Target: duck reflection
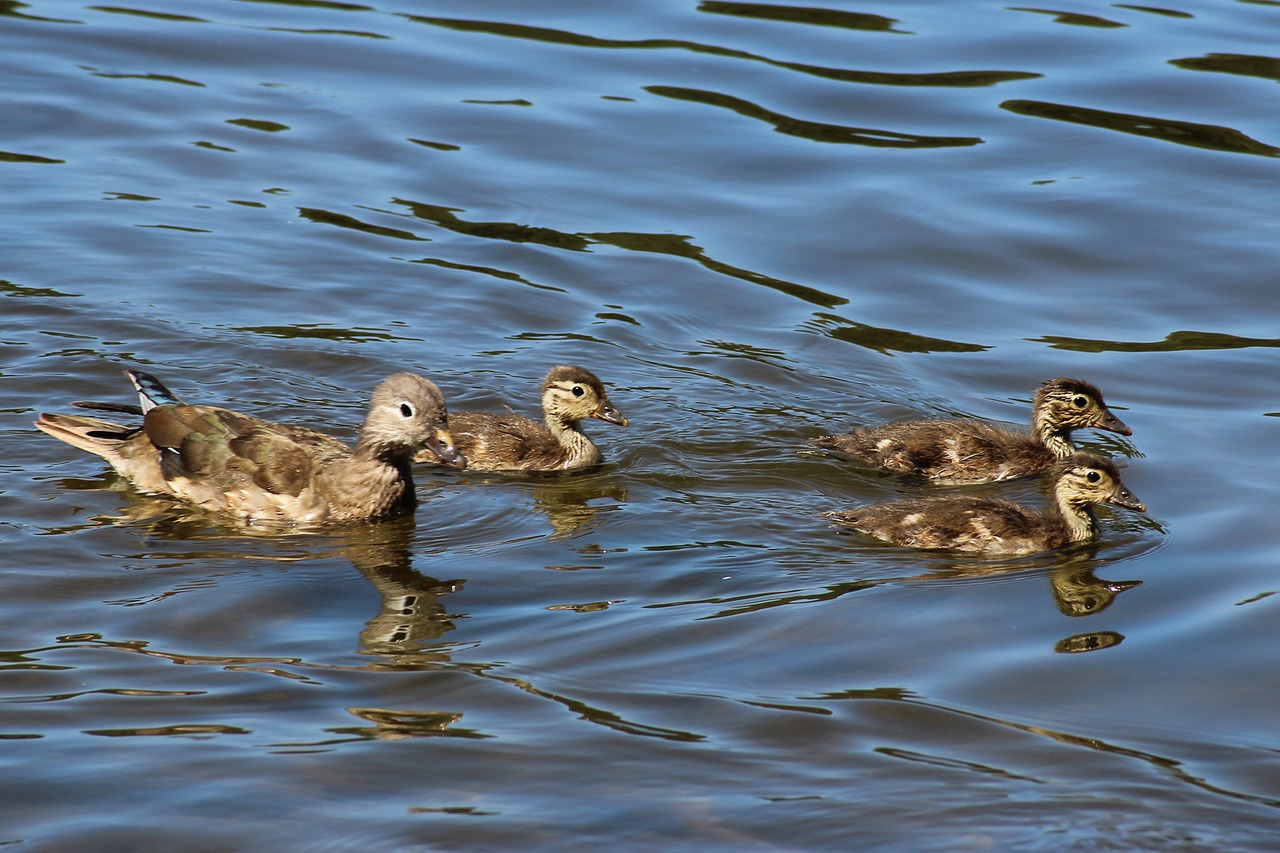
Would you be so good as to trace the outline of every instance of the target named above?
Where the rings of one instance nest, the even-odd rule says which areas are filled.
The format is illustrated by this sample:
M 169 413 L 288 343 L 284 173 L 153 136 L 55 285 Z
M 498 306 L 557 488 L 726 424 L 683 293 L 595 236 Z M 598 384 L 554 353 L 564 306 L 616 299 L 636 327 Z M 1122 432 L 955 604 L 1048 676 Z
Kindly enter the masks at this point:
M 346 711 L 372 725 L 341 727 L 330 730 L 335 733 L 349 736 L 353 738 L 384 741 L 443 736 L 471 738 L 485 738 L 489 736 L 470 729 L 454 726 L 462 717 L 461 713 L 434 711 L 416 711 L 374 708 L 351 707 Z
M 360 634 L 359 651 L 364 654 L 382 656 L 397 665 L 449 662 L 449 652 L 430 646 L 455 627 L 453 621 L 455 617 L 447 612 L 440 600 L 442 596 L 462 589 L 464 581 L 460 579 L 441 580 L 419 573 L 412 565 L 412 539 L 415 527 L 412 519 L 398 519 L 368 527 L 353 535 L 340 551 L 381 595 L 379 613 L 368 621 Z
M 283 530 L 276 525 L 260 529 L 248 525 L 226 524 L 227 520 L 173 500 L 138 493 L 121 478 L 106 473 L 96 481 L 62 481 L 65 488 L 76 490 L 111 489 L 126 499 L 113 514 L 95 516 L 78 525 L 51 530 L 54 534 L 89 527 L 124 523 L 141 530 L 150 539 L 170 543 L 206 543 L 206 547 L 188 547 L 177 553 L 167 546 L 160 549 L 167 558 L 190 560 L 235 558 L 276 562 L 298 562 L 339 557 L 346 559 L 374 586 L 381 598 L 378 612 L 359 633 L 359 652 L 388 659 L 391 666 L 432 665 L 449 661 L 449 653 L 432 646 L 454 628 L 454 615 L 447 612 L 439 599 L 463 588 L 463 579 L 437 579 L 418 572 L 412 565 L 416 519 L 411 515 L 378 522 L 335 528 L 325 532 Z M 177 593 L 176 588 L 150 597 L 165 598 Z M 155 556 L 159 543 L 153 541 L 147 555 Z

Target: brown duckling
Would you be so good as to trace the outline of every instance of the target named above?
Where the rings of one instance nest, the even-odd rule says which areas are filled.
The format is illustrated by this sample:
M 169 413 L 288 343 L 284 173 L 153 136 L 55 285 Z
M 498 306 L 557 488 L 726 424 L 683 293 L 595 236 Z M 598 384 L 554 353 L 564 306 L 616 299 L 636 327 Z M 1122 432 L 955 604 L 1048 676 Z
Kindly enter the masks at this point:
M 552 368 L 542 384 L 543 423 L 512 413 L 456 412 L 450 415 L 451 428 L 459 450 L 465 454 L 471 469 L 481 471 L 517 471 L 540 472 L 565 471 L 593 466 L 602 462 L 602 454 L 582 430 L 580 425 L 587 417 L 626 427 L 629 422 L 610 402 L 604 385 L 593 373 L 580 367 L 560 365 Z M 416 461 L 436 461 L 429 456 L 420 453 Z
M 1035 554 L 1094 539 L 1097 533 L 1093 507 L 1104 502 L 1145 513 L 1145 506 L 1125 487 L 1114 464 L 1092 453 L 1078 451 L 1055 468 L 1054 501 L 1046 511 L 1034 510 L 1001 498 L 970 496 L 937 496 L 919 499 L 907 499 L 849 510 L 824 513 L 824 517 L 893 544 L 921 549 L 946 549 L 998 556 L 1019 556 Z
M 992 423 L 967 419 L 937 419 L 901 422 L 858 428 L 847 434 L 822 436 L 807 440 L 810 445 L 854 457 L 891 472 L 918 476 L 940 484 L 973 484 L 1021 478 L 1050 471 L 1059 460 L 1069 457 L 1074 450 L 1069 438 L 1072 431 L 1082 428 L 1096 428 L 1131 436 L 1132 431 L 1108 409 L 1098 388 L 1081 380 L 1061 378 L 1044 381 L 1034 396 L 1031 433 L 1012 430 Z
M 414 454 L 424 447 L 444 461 L 465 465 L 448 432 L 446 405 L 436 385 L 410 372 L 393 374 L 377 386 L 354 448 L 330 436 L 304 427 L 273 423 L 218 407 L 184 404 L 153 376 L 129 369 L 126 373 L 139 394 L 143 426 L 130 428 L 84 415 L 40 414 L 35 426 L 47 434 L 101 457 L 143 492 L 176 498 L 249 521 L 320 523 L 374 519 L 411 510 L 417 503 L 410 469 Z M 115 408 L 129 412 L 133 407 L 89 403 L 86 408 Z

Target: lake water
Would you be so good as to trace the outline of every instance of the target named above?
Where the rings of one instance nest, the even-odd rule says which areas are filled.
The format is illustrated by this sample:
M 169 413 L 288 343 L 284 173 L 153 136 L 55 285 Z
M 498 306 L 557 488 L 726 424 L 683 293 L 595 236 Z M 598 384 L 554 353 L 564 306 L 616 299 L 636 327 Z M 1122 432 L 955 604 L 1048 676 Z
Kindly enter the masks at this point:
M 38 0 L 0 4 L 2 103 L 0 586 L 0 841 L 26 851 L 1274 850 L 1280 821 L 1280 585 L 1276 525 L 1280 417 L 1280 2 L 1218 0 L 1025 6 L 944 0 L 786 5 L 692 0 L 366 4 L 317 0 L 162 0 L 126 6 Z M 148 369 L 186 398 L 352 435 L 375 382 L 401 368 L 433 377 L 455 409 L 537 411 L 537 384 L 557 362 L 594 369 L 632 425 L 591 427 L 608 464 L 581 477 L 528 479 L 421 469 L 417 515 L 400 521 L 301 535 L 254 535 L 129 491 L 99 460 L 36 432 L 33 417 L 83 398 L 129 402 L 123 367 Z M 834 530 L 820 513 L 919 490 L 804 448 L 812 435 L 908 416 L 960 414 L 1026 424 L 1035 385 L 1057 375 L 1092 380 L 1135 434 L 1079 433 L 1081 444 L 1116 457 L 1149 514 L 1102 510 L 1098 546 L 1002 563 L 907 551 Z M 1040 482 L 979 489 L 1041 504 Z

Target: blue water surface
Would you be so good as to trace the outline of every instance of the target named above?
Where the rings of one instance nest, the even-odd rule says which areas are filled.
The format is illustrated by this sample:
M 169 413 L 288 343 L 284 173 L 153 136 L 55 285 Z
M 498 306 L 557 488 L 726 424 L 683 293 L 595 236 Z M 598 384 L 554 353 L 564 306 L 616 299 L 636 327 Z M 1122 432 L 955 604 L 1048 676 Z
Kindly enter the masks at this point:
M 386 6 L 318 0 L 153 0 L 139 7 L 42 0 L 1 5 L 0 433 L 0 840 L 28 851 L 485 850 L 1272 850 L 1280 808 L 1276 543 L 1280 230 L 1280 4 L 1258 0 L 1019 7 L 986 2 L 435 2 Z M 185 398 L 353 437 L 374 383 L 398 369 L 432 377 L 454 408 L 537 412 L 541 377 L 558 362 L 595 370 L 631 426 L 590 426 L 607 464 L 577 477 L 523 478 L 420 468 L 420 509 L 410 518 L 317 532 L 251 531 L 135 492 L 96 459 L 35 431 L 34 415 L 86 399 L 130 402 L 124 367 L 153 371 Z M 820 513 L 922 490 L 805 448 L 806 437 L 907 416 L 962 415 L 1026 424 L 1035 386 L 1054 375 L 1092 380 L 1135 434 L 1078 433 L 1082 445 L 1117 458 L 1148 514 L 1102 509 L 1097 545 L 1006 562 L 907 551 L 833 529 Z M 1045 485 L 1032 480 L 975 490 L 1042 505 Z

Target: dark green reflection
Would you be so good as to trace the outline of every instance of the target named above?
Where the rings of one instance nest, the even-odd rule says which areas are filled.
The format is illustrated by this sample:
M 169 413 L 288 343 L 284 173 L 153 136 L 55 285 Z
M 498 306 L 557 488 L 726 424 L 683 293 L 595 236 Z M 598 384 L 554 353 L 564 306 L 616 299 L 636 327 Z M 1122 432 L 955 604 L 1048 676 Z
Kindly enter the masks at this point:
M 948 352 L 957 353 L 986 351 L 990 346 L 950 341 L 917 335 L 909 332 L 876 327 L 856 322 L 832 314 L 818 313 L 805 325 L 804 329 L 870 349 L 883 354 L 894 352 L 915 353 Z
M 1099 110 L 1082 107 L 1027 100 L 1009 100 L 1001 104 L 1002 108 L 1017 114 L 1097 127 L 1194 147 L 1228 152 L 1269 156 L 1280 154 L 1280 149 L 1257 141 L 1234 129 L 1219 126 Z
M 239 118 L 237 119 L 227 120 L 226 123 L 264 132 L 275 133 L 290 130 L 289 126 L 276 122 L 264 120 L 245 118 Z
M 460 218 L 458 209 L 402 199 L 393 199 L 394 203 L 407 207 L 413 216 L 453 232 L 480 238 L 532 243 L 571 251 L 589 251 L 591 246 L 598 244 L 608 245 L 627 251 L 672 255 L 689 259 L 714 272 L 777 290 L 808 302 L 830 308 L 847 303 L 846 299 L 796 283 L 778 279 L 716 260 L 706 255 L 703 249 L 689 242 L 690 238 L 682 235 L 621 232 L 570 233 L 547 228 L 504 222 L 473 222 Z
M 517 243 L 530 243 L 572 251 L 587 251 L 591 241 L 581 235 L 564 232 L 549 228 L 504 222 L 471 222 L 458 217 L 459 209 L 396 198 L 393 203 L 407 207 L 413 217 L 426 221 L 452 232 L 478 238 L 500 240 Z
M 1193 19 L 1194 15 L 1176 10 L 1170 9 L 1139 5 L 1121 4 L 1114 4 L 1115 8 L 1132 10 L 1167 17 L 1186 19 Z
M 516 273 L 485 266 L 457 263 L 438 258 L 422 258 L 409 262 L 415 264 L 420 264 L 490 276 L 501 280 L 516 282 L 533 288 L 562 293 L 568 292 L 563 288 L 532 282 Z
M 771 4 L 738 2 L 722 2 L 718 0 L 706 0 L 697 6 L 700 12 L 733 16 L 754 19 L 879 32 L 899 32 L 892 29 L 899 20 L 874 14 L 834 10 L 825 8 L 784 6 Z
M 273 5 L 295 6 L 305 8 L 315 8 L 342 11 L 374 11 L 374 7 L 331 0 L 241 0 L 241 2 L 249 2 Z
M 1058 10 L 1023 7 L 1009 7 L 1010 11 L 1027 12 L 1054 16 L 1054 22 L 1067 25 L 1101 28 L 1123 28 L 1129 25 L 1092 15 Z
M 66 19 L 62 19 L 23 14 L 20 9 L 30 8 L 30 4 L 11 0 L 0 0 L 0 17 L 6 17 L 34 21 L 54 23 L 83 24 L 83 21 Z
M 575 47 L 625 49 L 674 49 L 735 59 L 748 60 L 828 79 L 880 85 L 962 87 L 988 86 L 1007 81 L 1030 79 L 1043 76 L 1037 73 L 987 70 L 931 73 L 892 73 L 821 67 L 780 61 L 738 50 L 674 39 L 652 39 L 630 40 L 604 39 L 555 29 L 497 22 L 405 15 L 409 21 L 461 31 L 485 33 L 498 36 L 553 43 Z
M 646 91 L 662 97 L 694 102 L 727 109 L 744 116 L 768 123 L 779 133 L 809 139 L 816 142 L 863 145 L 873 147 L 910 148 L 932 148 L 970 146 L 983 143 L 982 139 L 974 137 L 936 137 L 807 121 L 771 111 L 749 101 L 725 94 L 681 87 L 645 86 Z
M 1220 333 L 1189 331 L 1179 331 L 1168 334 L 1164 340 L 1152 342 L 1127 342 L 1083 339 L 1055 336 L 1047 336 L 1027 340 L 1048 344 L 1051 348 L 1088 353 L 1113 352 L 1166 352 L 1240 349 L 1254 347 L 1280 347 L 1280 338 L 1250 338 Z
M 65 160 L 44 157 L 36 155 L 21 154 L 17 153 L 0 151 L 0 162 L 28 163 L 43 164 L 62 164 L 66 162 Z
M 353 217 L 315 208 L 299 208 L 300 217 L 317 223 L 332 225 L 371 234 L 403 240 L 420 241 L 427 241 L 427 239 L 407 231 L 379 226 L 364 222 Z
M 1202 57 L 1188 58 L 1169 60 L 1169 64 L 1188 70 L 1224 73 L 1274 80 L 1280 82 L 1280 58 L 1240 54 L 1218 53 L 1209 53 Z
M 88 9 L 101 12 L 141 17 L 162 21 L 188 23 L 211 23 L 208 20 L 196 17 L 120 7 L 104 6 L 89 6 Z
M 6 280 L 0 280 L 0 295 L 9 296 L 42 298 L 57 297 L 69 298 L 79 296 L 79 294 L 66 293 L 47 288 L 35 288 L 22 285 Z
M 364 328 L 355 328 L 351 329 L 315 324 L 300 324 L 298 325 L 243 327 L 235 327 L 233 331 L 287 339 L 318 339 L 354 343 L 376 340 L 383 341 L 421 341 L 421 338 L 395 336 L 380 330 Z
M 166 82 L 195 87 L 206 88 L 205 84 L 176 76 L 150 73 L 146 74 L 135 74 L 91 72 L 92 76 L 107 79 L 133 79 L 162 82 Z

